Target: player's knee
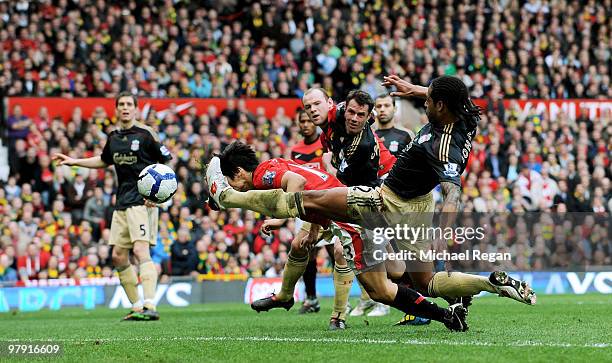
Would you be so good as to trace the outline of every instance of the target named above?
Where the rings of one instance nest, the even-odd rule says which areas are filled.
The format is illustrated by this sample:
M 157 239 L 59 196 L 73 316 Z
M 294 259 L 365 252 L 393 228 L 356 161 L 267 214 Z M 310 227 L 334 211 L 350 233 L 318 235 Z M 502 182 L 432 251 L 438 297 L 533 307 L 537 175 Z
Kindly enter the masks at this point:
M 124 254 L 124 252 L 120 251 L 116 248 L 114 248 L 112 254 L 112 260 L 113 266 L 117 267 L 126 266 L 129 262 L 127 250 Z
M 307 255 L 309 251 L 304 247 L 301 244 L 301 239 L 299 238 L 294 238 L 294 239 L 291 243 L 291 248 L 290 253 L 294 256 L 303 256 Z
M 425 276 L 419 276 L 417 279 L 413 278 L 412 281 L 416 290 L 422 294 L 427 294 L 429 282 L 430 282 L 430 278 Z
M 389 261 L 385 261 L 385 266 L 389 276 L 393 276 L 394 279 L 398 279 L 401 278 L 406 270 L 406 265 L 403 261 L 399 260 L 387 260 Z
M 380 303 L 389 304 L 393 302 L 395 297 L 395 294 L 392 289 L 390 289 L 386 283 L 384 288 L 382 287 L 372 291 L 368 291 L 368 293 L 373 300 Z
M 148 244 L 144 243 L 135 243 L 133 248 L 133 252 L 139 263 L 141 263 L 150 260 L 150 249 Z
M 346 264 L 346 260 L 345 260 L 343 252 L 343 248 L 341 244 L 339 243 L 335 243 L 334 246 L 334 258 L 337 264 L 343 265 Z
M 387 271 L 387 275 L 389 279 L 393 281 L 396 280 L 400 280 L 402 277 L 404 273 L 404 271 L 402 270 L 388 269 Z

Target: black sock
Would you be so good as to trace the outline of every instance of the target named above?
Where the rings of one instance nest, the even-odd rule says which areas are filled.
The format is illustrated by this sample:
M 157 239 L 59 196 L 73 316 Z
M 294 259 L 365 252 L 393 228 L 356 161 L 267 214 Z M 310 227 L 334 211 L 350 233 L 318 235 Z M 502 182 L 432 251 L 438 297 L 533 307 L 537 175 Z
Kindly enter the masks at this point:
M 316 285 L 317 265 L 316 258 L 311 257 L 305 271 L 303 275 L 303 279 L 305 286 L 305 290 L 306 294 L 309 299 L 316 299 Z
M 398 285 L 398 289 L 397 294 L 391 306 L 400 310 L 407 314 L 415 315 L 420 317 L 427 318 L 438 321 L 443 321 L 446 310 L 438 306 L 434 303 L 425 299 L 422 295 L 415 291 L 404 286 Z

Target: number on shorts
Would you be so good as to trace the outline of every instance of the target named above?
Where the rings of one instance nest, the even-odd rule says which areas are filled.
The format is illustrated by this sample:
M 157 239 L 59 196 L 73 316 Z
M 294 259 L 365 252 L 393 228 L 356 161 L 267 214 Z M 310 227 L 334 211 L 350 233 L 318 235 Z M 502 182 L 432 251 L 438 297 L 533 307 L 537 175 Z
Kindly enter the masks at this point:
M 343 246 L 344 256 L 346 260 L 351 261 L 354 259 L 355 255 L 355 253 L 354 248 L 352 243 L 350 243 Z
M 142 236 L 145 236 L 146 234 L 145 226 L 146 225 L 142 224 L 140 226 L 141 233 L 142 231 Z

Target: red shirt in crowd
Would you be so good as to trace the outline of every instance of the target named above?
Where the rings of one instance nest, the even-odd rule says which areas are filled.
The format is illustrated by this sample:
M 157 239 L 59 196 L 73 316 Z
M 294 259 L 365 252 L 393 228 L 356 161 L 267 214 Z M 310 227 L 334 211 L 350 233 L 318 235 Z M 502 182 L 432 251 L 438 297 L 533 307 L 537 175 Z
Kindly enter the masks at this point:
M 294 162 L 298 164 L 305 165 L 310 167 L 314 167 L 319 169 L 323 169 L 323 156 L 324 152 L 320 137 L 318 137 L 315 142 L 307 145 L 303 139 L 293 147 L 291 151 L 291 157 Z
M 37 256 L 33 257 L 26 255 L 18 257 L 17 264 L 18 270 L 21 270 L 22 268 L 26 269 L 29 278 L 32 279 L 38 278 L 37 277 L 38 272 L 47 268 L 47 265 L 50 258 L 50 254 L 45 251 L 41 251 Z

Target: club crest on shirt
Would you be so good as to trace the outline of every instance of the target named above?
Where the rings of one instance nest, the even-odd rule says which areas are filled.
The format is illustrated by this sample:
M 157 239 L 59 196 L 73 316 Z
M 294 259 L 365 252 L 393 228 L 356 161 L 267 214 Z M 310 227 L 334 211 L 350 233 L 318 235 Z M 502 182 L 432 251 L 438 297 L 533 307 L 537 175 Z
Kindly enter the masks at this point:
M 423 135 L 419 137 L 418 142 L 420 144 L 421 144 L 430 140 L 431 138 L 431 133 L 429 133 L 424 135 Z
M 140 146 L 140 141 L 138 140 L 133 140 L 130 147 L 132 151 L 138 151 Z
M 391 141 L 389 145 L 389 151 L 392 152 L 397 152 L 399 148 L 399 142 L 397 141 Z
M 264 185 L 267 185 L 272 186 L 273 184 L 274 179 L 276 175 L 276 172 L 272 171 L 266 171 L 262 178 L 262 181 Z
M 445 167 L 444 175 L 448 176 L 449 177 L 455 177 L 459 175 L 458 168 L 458 164 L 454 163 L 447 163 L 443 166 Z

